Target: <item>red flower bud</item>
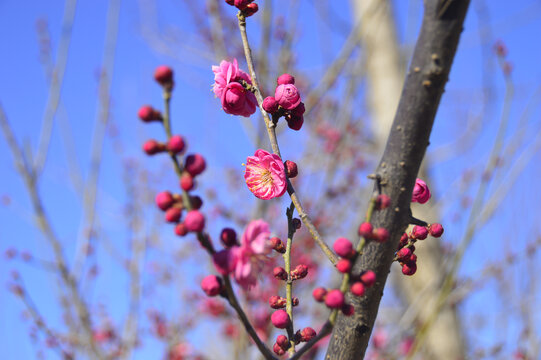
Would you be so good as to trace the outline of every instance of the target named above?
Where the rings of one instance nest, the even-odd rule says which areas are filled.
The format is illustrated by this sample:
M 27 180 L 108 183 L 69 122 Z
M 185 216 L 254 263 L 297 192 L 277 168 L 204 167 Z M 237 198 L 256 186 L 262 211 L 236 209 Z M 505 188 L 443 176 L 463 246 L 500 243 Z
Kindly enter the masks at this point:
M 273 270 L 273 276 L 278 279 L 283 280 L 287 280 L 288 276 L 286 270 L 281 267 L 275 267 Z
M 198 232 L 202 231 L 205 225 L 205 219 L 202 213 L 197 210 L 192 210 L 187 213 L 184 222 L 188 231 L 193 232 Z
M 358 232 L 358 234 L 366 239 L 370 239 L 372 238 L 373 228 L 372 224 L 367 222 L 363 222 L 359 227 Z
M 180 153 L 184 150 L 185 144 L 185 143 L 183 139 L 180 135 L 173 135 L 169 140 L 167 144 L 167 150 L 174 154 L 176 154 Z
M 206 166 L 206 162 L 203 156 L 199 154 L 191 154 L 186 157 L 184 166 L 186 171 L 191 175 L 194 177 L 200 174 L 205 170 Z
M 288 84 L 295 84 L 295 79 L 292 75 L 285 73 L 283 74 L 277 78 L 277 85 Z
M 309 341 L 316 336 L 316 332 L 313 328 L 309 327 L 305 327 L 300 333 L 302 343 L 303 342 L 307 342 Z
M 159 192 L 156 196 L 155 201 L 158 207 L 163 211 L 165 211 L 170 208 L 173 204 L 175 202 L 171 193 L 167 191 Z
M 192 209 L 197 210 L 201 208 L 203 204 L 203 202 L 200 196 L 194 195 L 196 196 L 191 196 L 189 197 L 192 208 Z
M 222 288 L 222 284 L 221 279 L 214 275 L 208 275 L 203 279 L 201 283 L 201 287 L 205 293 L 209 296 L 215 296 L 219 294 L 221 292 Z
M 363 283 L 361 282 L 356 282 L 352 284 L 350 288 L 351 293 L 356 296 L 363 296 L 365 292 L 365 287 Z
M 285 350 L 289 349 L 290 343 L 288 339 L 285 335 L 278 335 L 276 340 L 276 344 L 277 344 L 282 348 Z
M 314 298 L 317 302 L 323 302 L 327 293 L 327 291 L 326 289 L 322 287 L 319 287 L 314 289 L 312 294 Z
M 173 71 L 170 67 L 163 65 L 157 67 L 154 73 L 154 78 L 160 85 L 165 86 L 167 85 L 171 86 L 173 81 Z
M 188 173 L 184 172 L 181 176 L 180 181 L 180 187 L 185 191 L 189 191 L 193 189 L 195 184 L 192 176 Z
M 374 237 L 375 240 L 380 243 L 384 243 L 385 242 L 389 239 L 390 235 L 389 231 L 387 229 L 383 228 L 376 228 L 373 233 Z
M 441 224 L 437 223 L 436 223 L 429 225 L 429 231 L 430 235 L 436 238 L 437 238 L 441 237 L 444 231 L 444 230 Z
M 278 237 L 274 237 L 270 239 L 271 247 L 276 251 L 283 254 L 284 253 L 286 252 L 286 249 L 282 241 Z
M 403 233 L 400 239 L 399 245 L 398 247 L 399 249 L 407 245 L 409 241 L 409 238 L 407 233 Z
M 428 235 L 428 231 L 425 227 L 419 226 L 417 226 L 417 225 L 413 227 L 411 234 L 415 239 L 422 240 L 426 239 Z
M 286 159 L 285 164 L 286 171 L 288 178 L 295 178 L 298 174 L 298 170 L 297 165 L 296 163 Z
M 333 309 L 337 309 L 341 308 L 344 304 L 345 300 L 344 295 L 340 290 L 336 289 L 332 290 L 330 290 L 327 294 L 325 301 L 326 306 Z
M 154 155 L 165 151 L 167 147 L 163 144 L 158 142 L 158 141 L 152 139 L 147 141 L 143 144 L 143 151 L 148 155 Z
M 276 342 L 273 346 L 273 352 L 279 356 L 281 356 L 285 354 L 285 350 L 277 343 Z
M 145 105 L 140 108 L 138 112 L 138 116 L 142 121 L 147 122 L 158 121 L 162 121 L 162 116 L 160 112 L 149 105 Z
M 290 320 L 289 316 L 285 310 L 276 310 L 271 316 L 271 321 L 274 326 L 280 329 L 283 329 L 290 325 Z
M 337 262 L 336 267 L 338 271 L 345 274 L 350 272 L 352 266 L 350 261 L 346 259 L 342 259 Z
M 344 304 L 341 308 L 342 313 L 346 316 L 352 316 L 354 313 L 354 309 L 353 305 L 349 304 Z
M 373 271 L 369 270 L 367 270 L 361 274 L 360 279 L 364 284 L 366 287 L 370 287 L 375 283 L 376 279 L 376 275 Z
M 397 256 L 398 260 L 403 261 L 405 260 L 403 259 L 409 259 L 413 252 L 412 252 L 410 248 L 404 247 L 397 252 Z
M 286 305 L 287 299 L 284 298 L 279 296 L 271 296 L 269 299 L 269 304 L 271 308 L 276 309 L 284 308 Z
M 176 207 L 171 207 L 173 208 L 169 208 L 165 213 L 165 218 L 167 222 L 175 223 L 179 222 L 182 214 L 182 210 L 181 209 Z
M 268 97 L 266 97 L 263 101 L 262 106 L 265 111 L 271 114 L 272 114 L 278 110 L 278 103 L 274 97 L 270 96 Z
M 334 250 L 339 256 L 344 257 L 348 257 L 352 254 L 353 250 L 353 246 L 351 242 L 348 239 L 344 238 L 339 238 L 334 242 L 333 247 Z
M 291 271 L 291 274 L 292 280 L 296 280 L 301 279 L 307 276 L 308 272 L 308 268 L 306 265 L 300 264 L 295 268 L 295 269 Z
M 416 263 L 412 262 L 413 263 L 406 263 L 402 265 L 402 273 L 405 275 L 410 276 L 416 273 L 417 267 Z
M 248 5 L 247 5 L 243 12 L 245 16 L 245 17 L 249 17 L 253 15 L 258 11 L 258 7 L 257 3 L 252 3 Z
M 185 224 L 184 223 L 180 223 L 175 226 L 175 231 L 176 235 L 180 236 L 184 236 L 189 233 L 188 232 L 188 231 Z
M 381 210 L 386 208 L 390 206 L 391 200 L 389 196 L 384 194 L 381 194 L 377 196 L 375 206 L 377 210 Z
M 289 128 L 291 128 L 293 130 L 297 131 L 301 129 L 304 122 L 304 120 L 303 116 L 299 116 L 292 114 L 290 115 L 285 117 L 286 120 Z
M 221 231 L 220 238 L 220 239 L 223 245 L 227 248 L 237 245 L 237 235 L 234 229 L 229 228 L 225 228 Z

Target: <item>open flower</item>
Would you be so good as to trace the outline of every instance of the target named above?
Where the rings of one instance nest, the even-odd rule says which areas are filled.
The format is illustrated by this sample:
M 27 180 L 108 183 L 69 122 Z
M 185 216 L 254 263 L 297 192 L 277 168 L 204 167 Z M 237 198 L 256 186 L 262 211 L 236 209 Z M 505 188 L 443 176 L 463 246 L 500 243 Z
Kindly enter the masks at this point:
M 233 58 L 233 62 L 229 62 L 222 60 L 219 66 L 212 66 L 212 70 L 215 74 L 213 88 L 215 95 L 221 99 L 222 107 L 226 113 L 234 115 L 248 116 L 254 113 L 257 105 L 257 101 L 254 94 L 246 90 L 241 83 L 241 79 L 251 86 L 252 82 L 248 74 L 239 69 L 237 60 Z
M 272 154 L 262 149 L 258 149 L 253 156 L 248 156 L 247 161 L 246 170 L 244 176 L 249 190 L 257 197 L 261 199 L 266 200 L 281 196 L 286 192 L 287 185 L 284 165 L 279 156 Z
M 417 178 L 416 181 L 412 195 L 412 202 L 417 202 L 421 204 L 425 203 L 430 199 L 431 195 L 430 191 L 426 183 L 421 179 Z
M 231 250 L 234 252 L 236 260 L 234 272 L 234 277 L 237 283 L 244 288 L 248 289 L 255 285 L 257 280 L 257 274 L 261 273 L 264 263 L 267 259 L 266 255 L 270 252 L 270 231 L 268 223 L 262 220 L 254 220 L 248 224 L 242 236 L 240 247 L 235 247 Z
M 242 236 L 240 246 L 233 246 L 229 249 L 225 249 L 213 255 L 213 260 L 217 270 L 224 275 L 233 274 L 235 281 L 245 289 L 249 289 L 257 284 L 257 274 L 261 273 L 267 257 L 266 255 L 271 251 L 269 224 L 262 220 L 254 220 L 248 224 Z

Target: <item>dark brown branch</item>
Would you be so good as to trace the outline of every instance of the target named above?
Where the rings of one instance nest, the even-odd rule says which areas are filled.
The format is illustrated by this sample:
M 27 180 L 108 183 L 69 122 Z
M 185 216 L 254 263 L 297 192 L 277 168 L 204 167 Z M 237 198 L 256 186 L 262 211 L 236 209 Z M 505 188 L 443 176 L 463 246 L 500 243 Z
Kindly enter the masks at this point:
M 412 191 L 419 168 L 429 142 L 429 137 L 437 110 L 452 64 L 470 0 L 425 0 L 425 11 L 423 22 L 401 96 L 397 111 L 384 153 L 376 173 L 382 177 L 383 192 L 391 197 L 391 207 L 384 211 L 379 211 L 374 214 L 373 223 L 375 227 L 385 227 L 391 234 L 391 240 L 383 244 L 373 242 L 368 244 L 356 263 L 353 273 L 368 269 L 375 271 L 377 278 L 376 284 L 368 290 L 365 296 L 358 298 L 348 295 L 348 299 L 355 307 L 355 315 L 350 317 L 339 315 L 337 323 L 334 328 L 325 360 L 338 359 L 342 360 L 363 359 L 375 321 L 386 280 L 400 236 L 404 231 L 411 219 L 409 211 Z

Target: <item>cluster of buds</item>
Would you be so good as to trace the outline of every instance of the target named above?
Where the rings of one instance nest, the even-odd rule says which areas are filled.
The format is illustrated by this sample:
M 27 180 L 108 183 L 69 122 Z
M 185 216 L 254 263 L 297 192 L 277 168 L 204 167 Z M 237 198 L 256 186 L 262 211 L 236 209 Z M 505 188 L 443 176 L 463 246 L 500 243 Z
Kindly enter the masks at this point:
M 384 228 L 373 228 L 372 223 L 365 222 L 359 225 L 358 232 L 359 236 L 360 236 L 367 240 L 373 240 L 377 242 L 382 243 L 386 242 L 390 238 L 390 234 L 388 230 Z
M 226 3 L 239 9 L 245 17 L 247 17 L 251 16 L 257 12 L 258 10 L 258 5 L 252 1 L 255 1 L 253 0 L 225 0 Z
M 300 94 L 296 86 L 294 77 L 289 74 L 284 74 L 277 78 L 277 85 L 274 97 L 270 96 L 264 99 L 262 106 L 265 111 L 273 115 L 273 121 L 277 121 L 282 115 L 286 120 L 289 127 L 294 130 L 300 130 L 303 124 L 304 120 L 303 116 L 305 111 L 305 107 L 303 102 L 301 102 Z
M 202 213 L 198 210 L 202 205 L 202 199 L 198 196 L 188 196 L 190 203 L 191 210 L 187 212 L 183 221 L 181 221 L 185 207 L 183 203 L 182 196 L 179 194 L 173 194 L 168 191 L 164 191 L 159 193 L 158 193 L 155 200 L 158 207 L 165 212 L 165 219 L 167 222 L 176 224 L 175 229 L 175 233 L 179 236 L 184 236 L 189 232 L 201 232 L 205 225 L 205 219 Z
M 175 233 L 180 236 L 184 236 L 189 232 L 199 232 L 203 230 L 205 223 L 205 219 L 199 210 L 203 204 L 202 199 L 198 196 L 187 195 L 188 204 L 186 204 L 180 194 L 173 194 L 168 191 L 163 191 L 156 195 L 156 204 L 161 210 L 165 212 L 165 221 L 176 224 Z M 205 159 L 199 154 L 188 154 L 182 163 L 183 170 L 180 181 L 180 187 L 186 192 L 193 190 L 195 186 L 194 178 L 205 170 L 206 166 Z M 149 155 L 166 152 L 175 157 L 184 152 L 186 145 L 182 136 L 178 135 L 171 135 L 166 143 L 153 140 L 149 140 L 144 143 L 143 148 L 144 152 Z M 174 85 L 172 69 L 167 66 L 159 66 L 155 71 L 154 76 L 155 80 L 162 86 L 165 94 L 170 95 Z M 138 113 L 139 117 L 145 122 L 158 121 L 164 121 L 160 112 L 148 105 L 141 107 Z M 184 209 L 189 209 L 183 222 L 181 222 L 182 214 Z
M 290 272 L 289 276 L 292 281 L 295 280 L 299 280 L 305 278 L 308 274 L 308 268 L 307 266 L 303 264 L 299 264 Z M 288 274 L 286 270 L 282 267 L 275 267 L 273 270 L 273 276 L 277 279 L 287 281 L 288 279 Z
M 286 307 L 287 299 L 279 296 L 271 296 L 269 299 L 269 306 L 274 309 L 279 309 L 284 308 Z M 297 297 L 293 297 L 292 300 L 292 305 L 296 307 L 299 303 L 299 299 Z
M 396 255 L 396 259 L 402 267 L 402 274 L 409 276 L 415 274 L 417 267 L 416 260 L 417 262 L 417 257 L 415 253 L 415 242 L 418 240 L 424 240 L 430 235 L 436 238 L 438 238 L 442 236 L 444 230 L 441 224 L 437 223 L 434 223 L 427 226 L 421 226 L 415 225 L 409 233 L 405 233 L 401 236 Z
M 315 330 L 309 326 L 305 328 L 297 331 L 294 335 L 292 340 L 296 345 L 302 342 L 307 342 L 314 338 L 317 334 Z M 278 335 L 275 343 L 273 346 L 273 350 L 276 354 L 280 356 L 284 355 L 286 351 L 290 348 L 291 344 L 290 340 L 284 335 Z
M 327 307 L 331 309 L 339 309 L 347 316 L 352 315 L 354 310 L 352 305 L 345 303 L 345 297 L 343 292 L 338 289 L 328 290 L 322 287 L 314 288 L 312 295 L 317 302 L 324 302 Z M 368 288 L 374 285 L 376 280 L 376 276 L 374 272 L 370 270 L 362 272 L 359 277 L 353 279 L 350 285 L 350 290 L 353 295 L 358 296 L 363 296 L 366 288 Z

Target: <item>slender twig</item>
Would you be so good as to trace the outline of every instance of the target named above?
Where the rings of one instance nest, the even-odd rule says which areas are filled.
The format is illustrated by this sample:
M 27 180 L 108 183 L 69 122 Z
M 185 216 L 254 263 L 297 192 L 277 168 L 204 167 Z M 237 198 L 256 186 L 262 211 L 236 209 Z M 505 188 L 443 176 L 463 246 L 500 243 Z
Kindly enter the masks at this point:
M 258 82 L 253 61 L 252 52 L 248 41 L 246 29 L 246 19 L 240 11 L 237 17 L 246 59 L 252 82 L 252 86 L 255 91 L 255 95 L 262 115 L 265 122 L 269 139 L 273 153 L 281 157 L 280 151 L 275 130 L 274 122 L 270 118 L 268 114 L 262 107 L 263 99 Z M 334 265 L 337 261 L 337 256 L 325 242 L 322 238 L 317 229 L 303 207 L 289 178 L 287 181 L 287 190 L 299 216 L 315 241 L 332 263 Z
M 58 270 L 59 275 L 70 294 L 76 311 L 84 331 L 90 350 L 97 359 L 104 359 L 94 340 L 91 323 L 91 318 L 86 304 L 77 288 L 77 284 L 68 267 L 63 253 L 61 244 L 54 231 L 45 211 L 37 186 L 37 179 L 31 167 L 28 163 L 19 145 L 18 145 L 3 109 L 0 104 L 0 125 L 13 156 L 18 170 L 24 181 L 28 191 L 36 219 L 39 227 L 52 248 Z
M 291 354 L 295 353 L 294 324 L 293 319 L 292 302 L 293 280 L 291 274 L 291 251 L 293 239 L 294 234 L 296 230 L 293 221 L 293 215 L 294 207 L 293 202 L 286 211 L 287 218 L 288 222 L 288 237 L 286 247 L 286 251 L 283 255 L 285 266 L 285 270 L 287 274 L 286 287 L 286 311 L 289 316 L 290 320 L 290 324 L 287 328 L 288 337 L 290 344 L 288 351 Z
M 22 282 L 19 278 L 17 286 L 21 286 L 21 290 L 16 293 L 21 300 L 24 305 L 25 305 L 26 309 L 32 318 L 37 328 L 42 332 L 50 339 L 55 340 L 59 340 L 59 335 L 55 333 L 52 329 L 48 327 L 36 306 L 34 302 L 27 292 L 22 286 Z M 62 359 L 68 352 L 62 348 L 60 341 L 56 341 L 52 343 L 55 344 L 51 347 L 61 355 Z
M 38 146 L 35 156 L 35 160 L 33 166 L 38 177 L 42 170 L 47 157 L 53 126 L 54 119 L 60 102 L 62 86 L 67 63 L 72 34 L 72 30 L 76 9 L 77 0 L 66 0 L 65 5 L 62 23 L 62 31 L 59 46 L 57 51 L 56 64 L 52 73 L 52 77 L 49 86 L 49 90 L 47 103 L 43 119 Z
M 223 276 L 224 284 L 227 296 L 226 298 L 235 311 L 236 311 L 239 318 L 248 333 L 260 351 L 263 356 L 267 359 L 276 359 L 271 351 L 263 342 L 259 337 L 256 332 L 242 308 L 236 298 L 229 276 Z
M 87 257 L 85 250 L 88 246 L 93 235 L 95 226 L 97 194 L 98 182 L 100 173 L 105 135 L 110 116 L 111 88 L 111 83 L 113 74 L 115 58 L 115 53 L 117 42 L 121 0 L 110 1 L 107 17 L 107 29 L 104 50 L 103 67 L 100 78 L 99 85 L 99 108 L 94 127 L 91 149 L 91 159 L 88 178 L 85 184 L 83 200 L 84 214 L 84 218 L 81 222 L 77 243 L 73 272 L 76 279 L 80 277 L 83 270 Z

